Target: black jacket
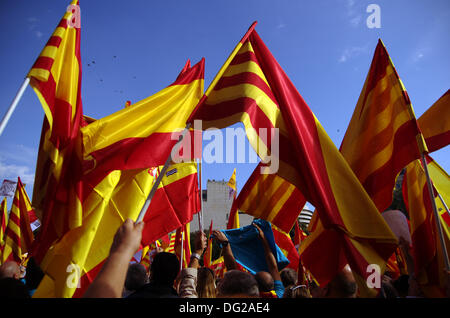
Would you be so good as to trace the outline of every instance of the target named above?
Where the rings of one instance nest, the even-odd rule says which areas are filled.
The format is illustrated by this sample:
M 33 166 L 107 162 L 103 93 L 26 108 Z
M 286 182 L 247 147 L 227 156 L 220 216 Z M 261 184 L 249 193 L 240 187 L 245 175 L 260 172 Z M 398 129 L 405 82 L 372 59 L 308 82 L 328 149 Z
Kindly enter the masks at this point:
M 175 289 L 170 286 L 164 285 L 160 285 L 153 282 L 149 282 L 151 283 L 146 284 L 128 296 L 127 298 L 178 298 L 177 291 L 176 293 Z

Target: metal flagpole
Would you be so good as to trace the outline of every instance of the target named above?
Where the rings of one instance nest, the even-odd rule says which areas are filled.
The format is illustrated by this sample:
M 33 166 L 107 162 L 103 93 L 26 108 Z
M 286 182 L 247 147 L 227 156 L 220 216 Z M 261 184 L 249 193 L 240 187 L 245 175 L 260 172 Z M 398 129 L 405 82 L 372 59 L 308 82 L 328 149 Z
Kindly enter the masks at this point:
M 18 92 L 17 93 L 10 106 L 3 118 L 0 124 L 0 135 L 1 137 L 2 133 L 6 126 L 11 116 L 19 102 L 23 95 L 30 81 L 30 77 L 26 77 Z
M 443 199 L 441 195 L 438 191 L 436 191 L 440 200 L 445 208 L 447 213 L 450 214 L 449 208 L 448 207 L 446 203 Z
M 436 225 L 438 232 L 442 249 L 445 266 L 447 271 L 450 271 L 450 264 L 448 255 L 443 234 L 442 226 L 440 221 L 439 214 L 437 210 L 436 203 L 434 197 L 434 193 L 433 188 L 429 174 L 426 160 L 424 155 L 422 151 L 421 158 L 424 169 L 426 175 L 428 188 L 430 196 L 432 206 L 435 218 Z
M 168 168 L 172 161 L 172 152 L 171 152 L 168 157 L 153 186 L 140 212 L 136 221 L 136 223 L 141 222 L 143 219 L 146 212 L 155 193 L 160 183 Z M 174 146 L 172 149 L 176 147 L 179 143 L 181 143 L 183 139 L 189 130 L 191 123 L 188 123 L 180 136 L 178 141 Z

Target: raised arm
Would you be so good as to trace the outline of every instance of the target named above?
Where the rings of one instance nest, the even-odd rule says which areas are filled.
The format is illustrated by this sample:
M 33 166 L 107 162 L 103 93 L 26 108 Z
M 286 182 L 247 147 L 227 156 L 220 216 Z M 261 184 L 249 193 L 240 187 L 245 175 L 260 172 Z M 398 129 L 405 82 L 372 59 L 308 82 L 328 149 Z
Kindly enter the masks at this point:
M 144 223 L 142 222 L 136 224 L 131 219 L 127 219 L 116 233 L 111 247 L 109 255 L 96 278 L 94 280 L 83 295 L 84 298 L 121 298 L 128 268 L 129 263 L 132 257 L 136 252 L 139 249 Z
M 264 233 L 258 225 L 254 223 L 251 224 L 256 227 L 258 231 L 259 235 L 259 237 L 263 245 L 266 261 L 269 271 L 269 272 L 274 280 L 275 281 L 281 281 L 281 276 L 280 276 L 275 256 L 274 256 L 265 236 Z
M 215 238 L 222 246 L 222 253 L 224 257 L 224 263 L 228 271 L 235 269 L 238 269 L 238 267 L 227 238 L 225 234 L 222 232 L 218 230 L 214 230 L 212 233 Z

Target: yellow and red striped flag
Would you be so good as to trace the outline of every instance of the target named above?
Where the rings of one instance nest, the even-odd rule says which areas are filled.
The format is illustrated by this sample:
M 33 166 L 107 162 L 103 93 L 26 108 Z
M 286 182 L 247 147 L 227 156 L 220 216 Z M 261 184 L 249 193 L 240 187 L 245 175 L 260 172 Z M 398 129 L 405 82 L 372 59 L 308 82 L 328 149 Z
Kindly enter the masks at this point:
M 446 282 L 444 270 L 443 249 L 438 234 L 435 217 L 433 210 L 425 172 L 420 160 L 415 160 L 406 167 L 406 172 L 403 181 L 403 192 L 405 204 L 409 213 L 411 235 L 412 241 L 412 254 L 414 261 L 414 273 L 421 289 L 427 297 L 444 297 L 445 294 L 444 290 Z
M 121 156 L 120 146 L 116 153 L 112 152 L 108 154 L 103 153 L 111 164 L 106 167 L 100 161 L 98 165 L 91 165 L 89 159 L 81 182 L 82 189 L 79 201 L 82 205 L 83 213 L 82 225 L 68 232 L 47 254 L 41 265 L 46 274 L 33 297 L 80 297 L 96 276 L 108 254 L 115 233 L 126 218 L 136 219 L 153 185 L 155 177 L 149 170 L 146 159 L 153 154 L 161 159 L 160 155 L 145 141 L 151 141 L 151 134 L 141 139 L 147 146 L 134 153 L 133 148 L 124 146 L 123 152 L 130 151 L 134 154 L 127 153 L 133 158 L 133 165 L 122 165 L 123 160 L 114 161 L 115 155 Z M 125 132 L 117 128 L 126 126 L 128 135 L 122 134 L 119 139 L 139 133 L 144 124 L 139 125 L 135 120 L 140 114 L 152 113 L 155 117 L 146 117 L 146 122 L 157 123 L 161 111 L 169 112 L 177 119 L 170 125 L 163 125 L 167 129 L 164 140 L 170 139 L 170 130 L 186 126 L 180 118 L 187 117 L 185 108 L 193 108 L 200 98 L 203 87 L 203 71 L 204 61 L 202 60 L 198 65 L 185 68 L 174 83 L 143 102 L 139 102 L 131 107 L 121 110 L 117 113 L 96 121 L 84 127 L 82 132 L 88 134 L 92 133 L 89 146 L 94 148 L 100 140 L 93 137 L 102 135 L 101 142 L 108 142 L 109 138 L 116 139 L 114 127 L 119 134 Z M 79 268 L 79 284 L 66 284 L 67 277 L 73 277 L 67 270 L 68 266 Z M 134 145 L 138 148 L 143 145 L 138 142 Z M 170 143 L 166 145 L 169 152 L 171 147 Z M 176 109 L 180 109 L 181 114 L 176 113 Z M 162 150 L 163 144 L 157 145 Z M 163 164 L 157 159 L 156 164 Z M 178 202 L 185 198 L 177 198 Z M 151 111 L 158 108 L 156 113 Z M 155 131 L 146 131 L 150 134 Z
M 284 218 L 279 215 L 272 215 L 272 223 L 288 232 L 292 227 L 306 200 L 315 206 L 324 228 L 320 235 L 316 230 L 316 237 L 306 239 L 302 257 L 304 264 L 321 283 L 328 283 L 348 262 L 352 268 L 361 290 L 370 294 L 366 287 L 367 269 L 368 264 L 378 264 L 383 270 L 387 260 L 397 246 L 397 240 L 345 160 L 326 133 L 294 86 L 255 31 L 251 29 L 241 41 L 227 61 L 189 120 L 201 119 L 205 128 L 212 126 L 222 128 L 240 121 L 244 123 L 250 143 L 264 162 L 270 159 L 267 151 L 276 140 L 276 135 L 271 128 L 279 128 L 279 167 L 275 174 L 268 175 L 262 174 L 258 179 L 272 179 L 281 178 L 280 183 L 288 182 L 298 189 L 304 199 L 297 209 L 286 211 Z M 333 255 L 326 255 L 320 260 L 325 271 L 314 273 L 319 259 L 318 254 L 325 249 L 335 251 Z M 267 140 L 263 137 L 260 128 L 266 128 Z M 257 196 L 257 190 L 254 197 L 263 200 L 262 192 Z M 365 211 L 364 219 L 359 216 L 358 211 Z M 280 221 L 289 219 L 289 224 Z
M 29 252 L 34 239 L 29 220 L 29 213 L 33 212 L 32 206 L 21 180 L 18 178 L 17 186 L 10 213 L 7 227 L 5 233 L 5 238 L 2 255 L 2 263 L 8 260 L 13 260 L 20 264 L 23 258 L 23 255 Z
M 442 96 L 423 114 L 417 119 L 418 124 L 426 142 L 429 152 L 432 152 L 440 149 L 450 144 L 450 90 L 446 90 L 448 91 Z
M 175 253 L 175 246 L 176 232 L 174 232 L 170 234 L 170 238 L 168 247 L 163 251 L 170 253 Z
M 79 129 L 83 122 L 81 94 L 80 20 L 79 2 L 74 0 L 69 7 L 28 74 L 30 82 L 41 103 L 45 113 L 40 141 L 33 192 L 33 202 L 37 215 L 42 221 L 42 229 L 36 240 L 36 249 L 33 253 L 39 264 L 45 253 L 55 240 L 62 237 L 67 231 L 81 225 L 82 213 L 77 197 L 76 181 L 81 177 L 81 142 Z M 70 203 L 71 209 L 67 208 Z
M 174 247 L 175 253 L 180 261 L 181 265 L 183 269 L 188 267 L 190 260 L 191 255 L 190 234 L 190 224 L 188 223 L 177 229 L 175 238 Z
M 410 162 L 421 157 L 421 153 L 425 151 L 426 147 L 416 121 L 409 97 L 403 85 L 383 43 L 379 39 L 370 68 L 355 109 L 340 148 L 341 152 L 380 212 L 386 210 L 392 202 L 393 190 L 397 174 Z
M 229 216 L 227 224 L 227 229 L 233 229 L 238 228 L 240 227 L 239 220 L 239 214 L 237 202 L 236 197 L 237 190 L 236 185 L 236 169 L 234 169 L 233 173 L 229 180 L 227 184 L 230 188 L 229 195 L 229 197 L 233 197 L 233 200 L 232 205 L 230 209 Z
M 154 257 L 157 252 L 158 247 L 160 247 L 160 245 L 159 241 L 156 241 L 150 245 L 143 248 L 142 253 L 140 264 L 142 264 L 146 269 L 148 272 L 150 269 L 150 267 Z
M 209 230 L 209 234 L 207 246 L 206 250 L 204 253 L 203 258 L 204 266 L 210 268 L 212 263 L 212 255 L 213 247 L 212 242 L 213 244 L 212 238 L 213 222 L 212 218 L 211 220 Z
M 272 229 L 274 237 L 275 242 L 289 261 L 290 263 L 285 267 L 295 269 L 293 270 L 298 270 L 299 262 L 299 256 L 298 251 L 295 247 L 293 242 L 289 234 L 283 231 L 274 225 L 272 223 Z
M 2 202 L 0 206 L 0 266 L 3 262 L 2 259 L 2 255 L 4 243 L 6 229 L 7 221 L 8 223 L 7 203 L 6 196 L 2 201 Z

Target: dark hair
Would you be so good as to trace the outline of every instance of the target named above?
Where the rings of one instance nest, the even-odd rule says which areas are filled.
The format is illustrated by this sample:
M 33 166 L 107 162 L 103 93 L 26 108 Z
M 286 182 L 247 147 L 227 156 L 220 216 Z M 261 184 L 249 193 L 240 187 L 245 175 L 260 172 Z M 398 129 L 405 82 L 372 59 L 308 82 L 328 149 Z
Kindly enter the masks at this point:
M 226 272 L 224 276 L 221 280 L 218 286 L 218 295 L 222 296 L 245 295 L 255 297 L 259 297 L 259 291 L 257 282 L 254 276 L 248 273 L 237 270 L 231 270 Z
M 143 265 L 138 263 L 134 263 L 129 265 L 125 282 L 125 288 L 130 291 L 134 291 L 138 289 L 147 283 L 148 279 L 148 277 L 146 269 Z
M 268 292 L 274 289 L 274 281 L 270 273 L 266 272 L 259 272 L 255 274 L 255 278 L 258 284 L 258 289 L 259 287 L 260 292 Z
M 150 281 L 160 284 L 173 286 L 174 281 L 178 274 L 180 269 L 180 262 L 175 254 L 164 252 L 156 254 L 151 265 L 151 274 Z
M 295 285 L 297 282 L 297 273 L 294 269 L 290 268 L 284 268 L 280 273 L 281 280 L 284 286 L 286 286 Z
M 9 277 L 4 278 L 0 279 L 0 299 L 9 299 L 14 298 L 18 299 L 31 298 L 29 293 L 28 290 L 23 282 L 19 280 Z

